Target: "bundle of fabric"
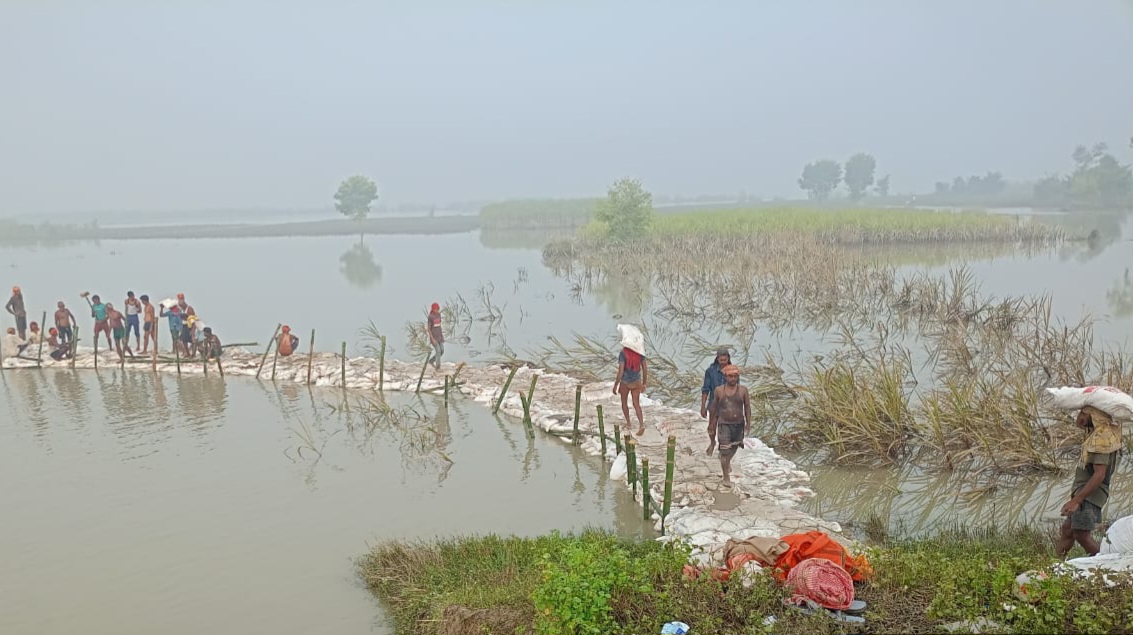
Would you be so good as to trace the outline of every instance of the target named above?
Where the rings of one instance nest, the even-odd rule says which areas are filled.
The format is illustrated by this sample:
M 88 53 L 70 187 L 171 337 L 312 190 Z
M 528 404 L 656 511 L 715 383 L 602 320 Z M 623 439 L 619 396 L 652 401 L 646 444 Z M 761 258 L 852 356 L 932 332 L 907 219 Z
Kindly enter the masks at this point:
M 790 602 L 800 605 L 815 604 L 826 609 L 838 611 L 850 608 L 854 598 L 854 589 L 852 577 L 841 567 L 831 561 L 819 558 L 812 558 L 799 563 L 791 569 L 786 578 L 785 586 L 791 593 Z
M 774 566 L 777 579 L 784 580 L 789 575 L 791 570 L 803 562 L 812 559 L 822 559 L 827 560 L 841 567 L 856 582 L 869 579 L 873 574 L 873 570 L 864 554 L 853 555 L 840 544 L 832 539 L 826 533 L 815 531 L 785 536 L 781 539 L 789 548 L 773 562 L 765 562 L 769 566 Z

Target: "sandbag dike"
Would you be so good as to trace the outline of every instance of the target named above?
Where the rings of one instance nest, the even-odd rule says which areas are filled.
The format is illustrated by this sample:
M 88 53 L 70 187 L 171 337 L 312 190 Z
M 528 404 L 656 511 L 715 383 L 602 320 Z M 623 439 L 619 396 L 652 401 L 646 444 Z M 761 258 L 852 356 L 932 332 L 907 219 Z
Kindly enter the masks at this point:
M 672 508 L 664 526 L 668 539 L 679 536 L 694 546 L 697 560 L 719 562 L 719 551 L 729 538 L 774 537 L 818 529 L 845 543 L 839 523 L 823 521 L 797 509 L 800 501 L 815 494 L 808 486 L 809 475 L 759 441 L 747 444 L 733 459 L 733 488 L 722 488 L 717 456 L 707 456 L 707 422 L 691 409 L 672 408 L 642 396 L 647 433 L 636 439 L 637 460 L 649 458 L 652 499 L 659 503 L 663 497 L 665 458 L 668 435 L 677 438 Z M 522 421 L 523 411 L 520 394 L 527 395 L 532 374 L 539 374 L 530 410 L 534 426 L 571 444 L 577 380 L 569 376 L 523 366 L 516 371 L 499 411 Z M 361 391 L 377 391 L 381 364 L 377 358 L 359 357 L 347 358 L 344 373 L 342 355 L 316 352 L 312 358 L 304 354 L 274 360 L 274 381 L 308 384 L 308 363 L 312 386 L 343 388 Z M 444 363 L 439 371 L 428 366 L 421 381 L 420 391 L 442 391 L 446 374 L 460 383 L 453 389 L 492 409 L 511 371 L 503 364 L 472 366 Z M 582 383 L 579 430 L 581 450 L 595 456 L 601 455 L 596 405 L 603 405 L 606 435 L 612 439 L 615 423 L 624 427 L 619 398 L 612 394 L 612 382 Z M 272 379 L 273 357 L 240 349 L 227 349 L 221 363 L 225 375 L 255 376 L 263 359 L 260 380 Z M 386 359 L 382 387 L 386 391 L 415 391 L 423 364 Z M 80 348 L 73 367 L 91 370 L 94 366 L 93 350 Z M 199 359 L 180 362 L 181 374 L 201 374 L 207 371 Z M 119 366 L 116 354 L 104 352 L 99 354 L 99 369 L 113 370 Z M 4 368 L 35 368 L 35 360 L 5 358 Z M 126 362 L 126 370 L 152 372 L 152 360 Z M 69 368 L 72 361 L 44 359 L 43 368 Z M 157 372 L 178 373 L 175 362 L 157 361 Z M 608 441 L 604 460 L 607 466 L 617 457 L 613 440 Z M 207 369 L 208 374 L 219 374 L 215 361 Z M 660 517 L 654 513 L 655 528 L 661 530 Z

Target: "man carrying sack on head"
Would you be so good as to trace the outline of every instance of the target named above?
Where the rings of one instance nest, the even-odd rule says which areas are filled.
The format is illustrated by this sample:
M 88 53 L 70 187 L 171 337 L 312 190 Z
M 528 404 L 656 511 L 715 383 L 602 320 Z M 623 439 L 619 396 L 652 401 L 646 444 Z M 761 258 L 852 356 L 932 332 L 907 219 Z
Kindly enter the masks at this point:
M 1061 509 L 1061 515 L 1065 517 L 1056 546 L 1058 557 L 1065 557 L 1076 541 L 1090 556 L 1096 555 L 1100 548 L 1092 533 L 1101 520 L 1101 511 L 1108 499 L 1111 478 L 1117 464 L 1118 455 L 1122 447 L 1121 428 L 1108 414 L 1091 406 L 1085 406 L 1079 412 L 1075 425 L 1085 430 L 1087 434 L 1076 469 L 1070 499 Z

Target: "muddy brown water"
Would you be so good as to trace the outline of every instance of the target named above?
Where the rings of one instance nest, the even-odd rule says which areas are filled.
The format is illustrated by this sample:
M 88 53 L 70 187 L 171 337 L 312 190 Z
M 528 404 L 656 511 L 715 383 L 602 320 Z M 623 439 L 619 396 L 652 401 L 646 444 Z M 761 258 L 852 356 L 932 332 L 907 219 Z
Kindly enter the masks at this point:
M 391 406 L 411 406 L 425 415 L 451 465 L 432 452 L 417 451 L 401 431 L 382 429 L 368 436 L 357 416 L 335 411 L 341 391 L 273 385 L 239 377 L 183 377 L 115 370 L 9 370 L 0 374 L 0 508 L 4 509 L 0 545 L 0 633 L 72 634 L 323 633 L 388 633 L 377 601 L 357 580 L 352 561 L 374 541 L 491 532 L 526 535 L 598 525 L 629 535 L 652 536 L 626 492 L 608 483 L 596 460 L 542 434 L 530 443 L 515 422 L 498 422 L 479 404 L 454 399 L 446 418 L 441 400 L 390 395 Z

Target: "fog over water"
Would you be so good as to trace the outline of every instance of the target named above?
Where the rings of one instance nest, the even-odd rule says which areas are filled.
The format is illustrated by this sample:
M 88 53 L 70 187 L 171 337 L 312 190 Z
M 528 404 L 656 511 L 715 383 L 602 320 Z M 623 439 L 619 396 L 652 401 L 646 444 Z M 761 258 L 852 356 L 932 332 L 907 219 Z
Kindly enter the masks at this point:
M 800 196 L 795 181 L 804 162 L 868 151 L 878 158 L 878 176 L 891 173 L 894 192 L 930 191 L 935 180 L 998 169 L 1009 179 L 1031 179 L 1067 167 L 1072 147 L 1105 140 L 1128 161 L 1127 142 L 1133 131 L 1133 4 L 1120 0 L 1079 3 L 1032 1 L 917 3 L 890 1 L 847 3 L 832 0 L 792 3 L 571 2 L 339 2 L 318 6 L 300 2 L 159 3 L 8 2 L 0 12 L 0 216 L 72 211 L 329 206 L 334 187 L 345 175 L 361 171 L 377 179 L 384 203 L 595 194 L 620 175 L 639 176 L 655 194 L 735 193 Z

